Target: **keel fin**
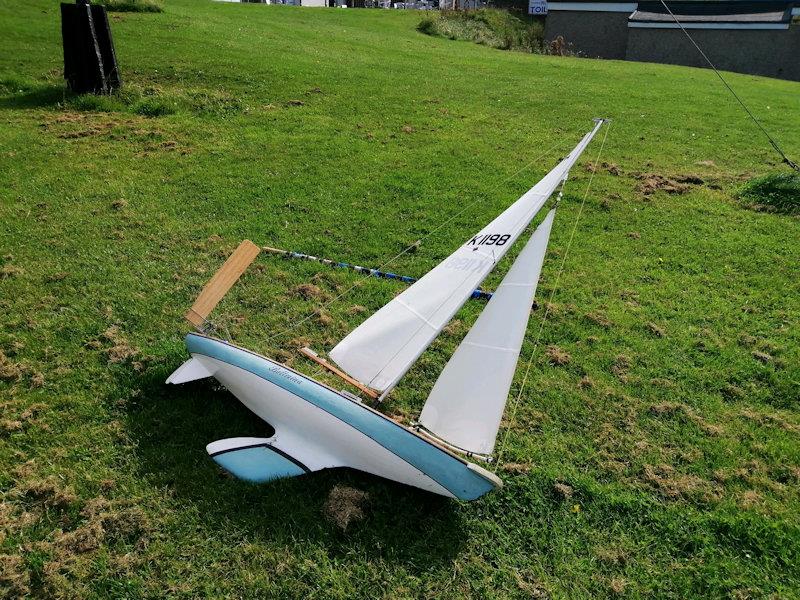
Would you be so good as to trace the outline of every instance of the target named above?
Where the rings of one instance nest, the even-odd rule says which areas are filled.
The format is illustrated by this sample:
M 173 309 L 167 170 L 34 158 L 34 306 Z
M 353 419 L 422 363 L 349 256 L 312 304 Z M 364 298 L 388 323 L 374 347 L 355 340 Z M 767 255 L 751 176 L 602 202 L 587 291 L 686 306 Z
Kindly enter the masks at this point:
M 298 460 L 273 445 L 273 438 L 267 439 L 263 438 L 241 437 L 220 440 L 213 442 L 206 447 L 209 454 L 215 462 L 225 470 L 239 479 L 254 483 L 261 483 L 278 479 L 293 477 L 305 474 L 311 470 Z
M 196 358 L 191 358 L 183 363 L 180 367 L 173 372 L 166 381 L 166 383 L 173 384 L 180 384 L 213 376 L 213 372 L 208 369 Z

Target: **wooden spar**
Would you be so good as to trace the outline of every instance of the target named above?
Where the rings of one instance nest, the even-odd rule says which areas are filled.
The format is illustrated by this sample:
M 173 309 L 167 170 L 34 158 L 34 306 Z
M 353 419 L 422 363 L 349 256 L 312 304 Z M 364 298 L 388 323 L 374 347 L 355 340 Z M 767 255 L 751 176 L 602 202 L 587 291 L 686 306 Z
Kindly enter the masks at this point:
M 417 278 L 409 277 L 351 264 L 318 257 L 311 255 L 264 246 L 262 250 L 269 253 L 281 255 L 290 258 L 295 258 L 319 262 L 337 268 L 345 268 L 349 269 L 372 276 L 383 278 L 399 280 L 405 283 L 413 283 L 417 281 Z M 489 300 L 492 296 L 492 292 L 483 291 L 479 288 L 472 292 L 471 298 L 476 299 L 484 299 Z
M 341 378 L 348 383 L 352 385 L 368 396 L 374 399 L 378 398 L 379 394 L 378 392 L 362 384 L 362 383 L 351 377 L 326 360 L 321 357 L 308 347 L 304 347 L 299 350 L 300 353 Z
M 260 252 L 260 248 L 249 240 L 244 240 L 206 284 L 189 311 L 185 314 L 185 318 L 197 328 L 201 328 L 208 316 L 220 301 Z

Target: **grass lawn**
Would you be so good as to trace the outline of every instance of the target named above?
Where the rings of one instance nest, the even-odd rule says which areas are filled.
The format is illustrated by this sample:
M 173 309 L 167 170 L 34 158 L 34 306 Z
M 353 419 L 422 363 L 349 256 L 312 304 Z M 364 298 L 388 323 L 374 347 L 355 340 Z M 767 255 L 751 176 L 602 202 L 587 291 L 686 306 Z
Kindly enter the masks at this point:
M 769 147 L 708 70 L 528 55 L 422 35 L 417 12 L 313 9 L 168 0 L 163 13 L 113 13 L 111 20 L 125 88 L 113 98 L 71 98 L 62 91 L 59 4 L 51 0 L 0 2 L 0 473 L 0 591 L 7 597 L 120 598 L 166 597 L 391 598 L 800 597 L 800 219 L 795 215 L 752 210 L 736 197 L 746 179 L 781 169 Z M 471 203 L 477 202 L 391 267 L 412 277 L 423 274 L 534 183 L 591 128 L 595 115 L 614 119 L 516 417 L 508 422 L 502 490 L 473 503 L 459 503 L 351 471 L 326 472 L 258 487 L 226 478 L 204 452 L 205 443 L 221 438 L 262 434 L 265 427 L 232 397 L 205 381 L 167 388 L 162 381 L 185 359 L 183 314 L 207 279 L 241 238 L 375 267 Z M 401 284 L 262 255 L 216 313 L 236 342 L 316 373 L 293 349 L 306 341 L 322 352 L 399 291 Z M 800 84 L 731 74 L 730 82 L 795 160 L 800 156 Z M 416 417 L 438 372 L 483 305 L 472 300 L 391 395 L 384 409 L 401 420 Z M 597 155 L 602 132 L 573 172 L 556 222 L 522 361 L 527 361 Z M 323 516 L 323 505 L 335 484 L 368 492 L 364 518 L 343 531 Z M 270 337 L 316 309 L 316 316 L 283 336 Z M 362 285 L 340 302 L 322 306 L 357 280 Z M 485 286 L 496 286 L 504 267 Z

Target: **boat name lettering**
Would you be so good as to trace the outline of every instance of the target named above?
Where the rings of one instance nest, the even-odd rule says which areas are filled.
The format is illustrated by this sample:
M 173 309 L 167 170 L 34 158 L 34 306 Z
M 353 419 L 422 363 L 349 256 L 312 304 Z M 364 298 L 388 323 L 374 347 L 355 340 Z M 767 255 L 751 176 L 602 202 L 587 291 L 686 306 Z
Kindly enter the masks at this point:
M 478 234 L 469 241 L 466 245 L 472 245 L 476 246 L 485 245 L 494 245 L 501 246 L 505 245 L 510 238 L 510 234 L 486 234 L 482 235 Z
M 270 366 L 269 371 L 274 373 L 294 383 L 300 384 L 304 381 L 300 378 L 290 373 L 278 366 Z
M 467 258 L 451 257 L 445 264 L 445 268 L 470 272 L 480 272 L 486 265 L 488 261 L 472 258 Z

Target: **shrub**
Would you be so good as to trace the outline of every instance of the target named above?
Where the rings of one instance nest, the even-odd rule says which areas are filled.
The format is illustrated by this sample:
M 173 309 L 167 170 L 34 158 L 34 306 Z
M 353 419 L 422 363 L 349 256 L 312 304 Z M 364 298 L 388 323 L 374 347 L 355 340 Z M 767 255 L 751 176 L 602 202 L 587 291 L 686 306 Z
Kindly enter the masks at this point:
M 426 17 L 418 24 L 417 29 L 418 31 L 427 35 L 438 35 L 439 31 L 437 25 L 438 18 Z
M 426 17 L 416 26 L 419 32 L 429 35 L 436 35 L 456 40 L 465 40 L 501 49 L 538 53 L 542 51 L 543 39 L 543 27 L 541 22 L 525 15 L 497 9 L 480 9 L 473 11 L 462 11 L 442 10 L 437 17 Z
M 103 4 L 106 8 L 108 12 L 143 12 L 158 13 L 163 12 L 163 6 L 155 0 L 100 0 L 99 4 Z

